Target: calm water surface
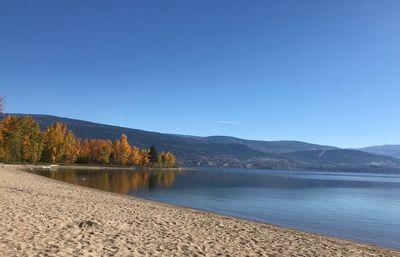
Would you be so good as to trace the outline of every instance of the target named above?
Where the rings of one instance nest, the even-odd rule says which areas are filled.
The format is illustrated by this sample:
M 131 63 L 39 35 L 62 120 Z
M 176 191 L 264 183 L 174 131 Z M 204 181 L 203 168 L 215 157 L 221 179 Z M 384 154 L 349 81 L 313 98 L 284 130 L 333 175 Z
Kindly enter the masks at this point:
M 32 172 L 49 177 L 71 183 L 123 194 L 133 195 L 156 200 L 260 221 L 303 230 L 341 237 L 400 249 L 400 175 L 387 174 L 322 172 L 292 172 L 252 170 L 199 170 L 179 172 L 166 171 L 148 172 L 139 171 L 93 170 L 61 170 L 37 170 Z

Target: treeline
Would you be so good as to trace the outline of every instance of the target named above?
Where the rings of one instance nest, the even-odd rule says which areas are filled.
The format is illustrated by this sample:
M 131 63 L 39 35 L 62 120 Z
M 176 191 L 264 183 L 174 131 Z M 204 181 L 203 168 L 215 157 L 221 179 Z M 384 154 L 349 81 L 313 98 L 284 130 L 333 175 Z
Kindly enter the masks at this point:
M 67 130 L 67 125 L 57 122 L 49 126 L 42 132 L 38 124 L 32 117 L 7 115 L 0 121 L 0 161 L 5 162 L 24 162 L 33 163 L 37 162 L 52 163 L 76 163 L 99 164 L 111 164 L 124 166 L 128 165 L 143 166 L 166 167 L 174 167 L 176 159 L 172 153 L 163 151 L 159 155 L 154 145 L 149 149 L 141 149 L 135 146 L 131 146 L 126 135 L 122 134 L 119 139 L 113 141 L 104 139 L 83 139 L 76 138 L 71 130 Z

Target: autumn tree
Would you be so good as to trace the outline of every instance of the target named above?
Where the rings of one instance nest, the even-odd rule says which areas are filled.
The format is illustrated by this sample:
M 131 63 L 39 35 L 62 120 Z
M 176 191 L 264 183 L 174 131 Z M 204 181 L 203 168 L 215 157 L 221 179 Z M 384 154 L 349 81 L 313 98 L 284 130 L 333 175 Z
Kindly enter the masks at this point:
M 131 147 L 128 142 L 127 136 L 125 134 L 121 134 L 120 138 L 115 140 L 113 144 L 113 159 L 114 163 L 119 165 L 123 165 L 127 164 L 128 161 L 131 153 Z
M 62 161 L 64 153 L 64 141 L 66 133 L 66 128 L 65 124 L 57 122 L 47 127 L 44 133 L 44 144 L 43 157 L 43 161 L 53 163 Z
M 141 156 L 139 147 L 133 146 L 131 148 L 131 153 L 129 159 L 128 164 L 139 166 L 141 162 Z
M 89 140 L 90 148 L 90 154 L 91 158 L 94 163 L 104 164 L 108 164 L 110 161 L 110 157 L 113 149 L 113 145 L 111 141 L 109 140 L 100 139 L 96 139 L 94 140 Z
M 145 166 L 149 164 L 150 160 L 149 159 L 149 150 L 147 149 L 141 149 L 140 152 L 140 164 L 141 166 Z
M 3 161 L 20 162 L 35 162 L 40 159 L 42 148 L 42 137 L 39 125 L 35 120 L 30 117 L 20 117 L 8 115 L 3 118 L 0 124 L 0 157 Z
M 10 116 L 6 115 L 2 120 L 0 127 L 1 132 L 0 133 L 0 140 L 1 156 L 0 156 L 3 161 L 19 161 L 21 158 L 22 140 L 21 136 L 19 132 L 18 123 L 18 117 L 14 116 Z
M 77 160 L 79 153 L 80 149 L 79 148 L 79 144 L 77 140 L 73 134 L 71 130 L 69 130 L 65 136 L 64 143 L 64 154 L 63 161 L 65 161 L 67 163 L 73 163 Z
M 169 151 L 167 152 L 162 151 L 159 158 L 162 166 L 165 167 L 174 167 L 176 160 L 175 156 L 170 152 Z
M 22 161 L 27 162 L 36 162 L 40 160 L 42 152 L 43 146 L 43 140 L 41 131 L 39 126 L 37 122 L 33 118 L 29 117 L 22 117 L 20 120 L 22 124 L 21 125 L 22 134 L 23 138 L 22 145 Z
M 0 161 L 3 160 L 4 162 L 6 154 L 4 143 L 4 139 L 2 126 L 3 126 L 2 122 L 4 121 L 0 122 Z
M 91 162 L 90 155 L 90 147 L 89 140 L 87 139 L 83 140 L 78 140 L 79 152 L 77 160 L 77 162 L 82 163 L 87 163 Z
M 171 153 L 173 152 L 168 151 L 165 158 L 166 158 L 166 160 L 168 167 L 174 167 L 176 163 L 176 157 Z
M 60 122 L 56 122 L 46 128 L 43 134 L 44 147 L 43 150 L 42 159 L 44 162 L 55 163 L 61 162 L 70 163 L 76 162 L 79 156 L 80 152 L 80 145 L 81 141 L 74 136 L 72 130 L 67 130 L 67 126 Z
M 99 150 L 99 159 L 98 159 L 100 163 L 106 164 L 110 163 L 110 159 L 112 151 L 112 141 L 110 140 L 102 140 L 102 142 L 101 146 Z

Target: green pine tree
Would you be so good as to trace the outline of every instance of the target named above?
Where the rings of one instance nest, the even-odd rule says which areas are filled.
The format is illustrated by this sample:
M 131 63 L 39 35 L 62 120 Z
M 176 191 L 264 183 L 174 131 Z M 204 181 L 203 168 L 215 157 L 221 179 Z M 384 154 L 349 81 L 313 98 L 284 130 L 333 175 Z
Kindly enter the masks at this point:
M 158 163 L 159 158 L 158 157 L 158 153 L 156 148 L 153 144 L 150 148 L 149 156 L 150 160 L 151 165 L 152 164 L 154 164 Z

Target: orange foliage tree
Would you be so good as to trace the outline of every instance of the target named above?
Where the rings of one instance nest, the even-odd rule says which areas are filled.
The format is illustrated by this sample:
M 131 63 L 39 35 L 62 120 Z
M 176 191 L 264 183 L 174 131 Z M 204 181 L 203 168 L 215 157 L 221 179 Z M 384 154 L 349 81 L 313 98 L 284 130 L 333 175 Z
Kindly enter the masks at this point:
M 128 142 L 127 136 L 125 134 L 121 134 L 120 138 L 115 140 L 113 144 L 113 157 L 114 163 L 118 164 L 119 165 L 123 165 L 127 164 L 128 161 L 131 153 L 131 147 Z
M 176 160 L 174 155 L 171 152 L 167 151 L 169 152 L 162 151 L 159 158 L 160 158 L 161 165 L 164 167 L 174 167 L 175 165 Z
M 147 149 L 141 149 L 140 152 L 140 165 L 142 166 L 146 166 L 150 163 L 149 154 L 149 150 Z
M 48 127 L 46 129 L 43 136 L 44 140 L 43 161 L 51 163 L 62 162 L 64 161 L 65 151 L 65 143 L 66 129 L 66 125 L 60 122 L 56 122 Z
M 57 122 L 47 127 L 43 134 L 44 146 L 42 159 L 44 162 L 57 163 L 61 162 L 66 163 L 72 163 L 76 161 L 78 157 L 80 150 L 79 142 L 78 141 L 73 134 L 71 130 L 67 131 L 67 128 L 65 124 Z
M 80 151 L 78 142 L 70 129 L 65 136 L 64 143 L 64 161 L 68 163 L 74 163 L 77 159 Z
M 112 153 L 112 143 L 110 140 L 98 139 L 86 139 L 80 142 L 80 153 L 78 158 L 78 162 L 84 163 L 88 163 L 109 164 L 110 162 L 110 157 Z
M 112 143 L 110 140 L 98 139 L 91 139 L 93 140 L 89 140 L 91 157 L 93 162 L 95 163 L 104 164 L 109 164 L 110 160 L 110 157 L 112 153 L 113 148 L 112 147 Z
M 79 149 L 79 153 L 78 157 L 77 162 L 82 163 L 90 163 L 91 161 L 90 153 L 90 149 L 89 140 L 86 139 L 84 140 L 79 139 L 78 142 Z
M 131 149 L 131 151 L 129 159 L 128 164 L 132 165 L 136 165 L 137 166 L 141 164 L 141 158 L 140 149 L 138 147 L 134 146 L 132 146 Z
M 35 120 L 30 117 L 20 117 L 8 115 L 4 117 L 0 123 L 0 158 L 2 161 L 13 162 L 37 162 L 40 158 L 42 150 L 42 137 L 39 125 Z

